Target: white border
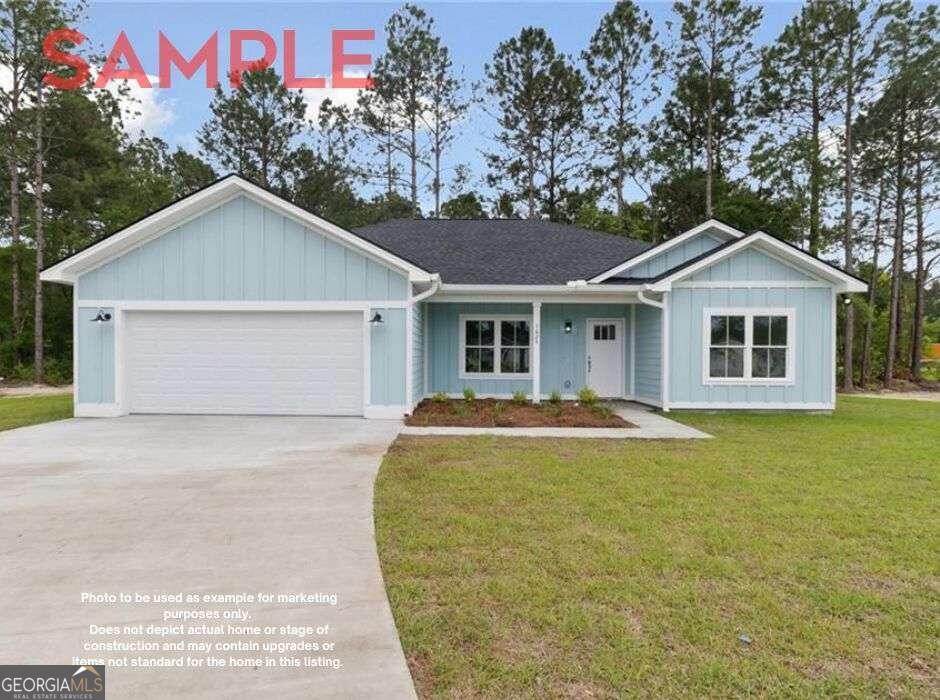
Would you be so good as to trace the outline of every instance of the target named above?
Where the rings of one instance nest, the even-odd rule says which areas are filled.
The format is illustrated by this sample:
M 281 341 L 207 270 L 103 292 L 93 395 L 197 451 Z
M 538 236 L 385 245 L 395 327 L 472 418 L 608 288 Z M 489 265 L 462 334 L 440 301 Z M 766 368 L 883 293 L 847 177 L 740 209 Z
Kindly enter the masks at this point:
M 458 378 L 473 380 L 526 380 L 532 378 L 533 366 L 532 362 L 533 342 L 533 316 L 523 314 L 494 314 L 478 313 L 476 314 L 462 314 L 458 315 L 459 331 L 458 357 L 456 358 L 458 365 Z M 530 372 L 524 374 L 520 373 L 509 373 L 503 374 L 500 370 L 499 351 L 501 347 L 500 342 L 495 342 L 500 336 L 495 335 L 499 330 L 499 322 L 504 321 L 528 321 L 530 329 L 530 344 L 528 348 L 530 352 Z M 489 321 L 494 320 L 494 373 L 469 373 L 464 371 L 464 362 L 466 346 L 465 339 L 465 321 Z
M 773 402 L 759 403 L 737 402 L 673 402 L 670 407 L 674 409 L 694 409 L 729 410 L 811 410 L 830 411 L 835 409 L 835 404 L 821 403 L 793 403 Z
M 585 319 L 585 330 L 584 334 L 585 342 L 585 385 L 593 389 L 590 384 L 590 374 L 588 370 L 589 346 L 593 340 L 592 333 L 590 331 L 592 323 L 605 324 L 613 324 L 619 327 L 620 363 L 620 394 L 615 397 L 605 395 L 598 393 L 601 398 L 621 398 L 627 396 L 626 385 L 626 345 L 624 337 L 626 323 L 623 317 L 618 318 L 614 317 L 611 318 L 593 317 Z
M 796 372 L 795 362 L 796 332 L 794 307 L 704 307 L 702 313 L 702 383 L 706 386 L 794 386 Z M 710 316 L 722 316 L 736 315 L 745 317 L 745 343 L 742 347 L 744 363 L 744 378 L 718 378 L 709 376 Z M 752 364 L 751 353 L 753 337 L 753 316 L 787 316 L 787 332 L 786 376 L 782 378 L 757 378 L 751 377 Z

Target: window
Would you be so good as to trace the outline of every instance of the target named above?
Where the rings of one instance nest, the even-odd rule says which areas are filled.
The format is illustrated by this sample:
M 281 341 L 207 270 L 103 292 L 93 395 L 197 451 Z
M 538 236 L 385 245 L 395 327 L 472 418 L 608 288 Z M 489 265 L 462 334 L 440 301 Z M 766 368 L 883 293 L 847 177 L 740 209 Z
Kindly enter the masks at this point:
M 530 335 L 531 321 L 529 317 L 500 316 L 478 317 L 460 316 L 461 347 L 461 377 L 490 376 L 524 377 L 530 373 Z
M 705 345 L 703 357 L 703 381 L 707 384 L 770 384 L 791 383 L 793 375 L 793 309 L 706 309 L 704 323 Z
M 593 334 L 595 340 L 605 340 L 616 341 L 616 324 L 605 324 L 603 325 L 594 325 Z

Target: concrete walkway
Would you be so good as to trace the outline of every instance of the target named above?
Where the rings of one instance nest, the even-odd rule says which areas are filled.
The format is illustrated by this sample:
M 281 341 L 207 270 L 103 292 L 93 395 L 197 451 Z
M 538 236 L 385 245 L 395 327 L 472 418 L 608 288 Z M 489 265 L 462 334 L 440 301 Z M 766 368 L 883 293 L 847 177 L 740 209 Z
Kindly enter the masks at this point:
M 312 627 L 330 625 L 326 635 L 274 637 L 277 641 L 335 642 L 335 650 L 291 652 L 285 656 L 338 659 L 343 666 L 215 668 L 108 668 L 107 691 L 112 698 L 347 697 L 415 698 L 415 692 L 389 608 L 377 556 L 373 528 L 373 482 L 382 457 L 400 429 L 400 422 L 337 418 L 210 416 L 133 416 L 114 419 L 72 419 L 0 433 L 0 664 L 68 664 L 75 655 L 89 658 L 154 657 L 154 652 L 83 650 L 84 641 L 104 642 L 128 637 L 89 636 L 89 625 L 164 625 L 165 609 L 231 609 L 235 605 L 191 604 L 82 604 L 81 593 L 204 594 L 337 594 L 337 605 L 290 600 L 238 605 L 252 615 L 247 625 Z M 227 630 L 217 637 L 196 637 L 210 642 L 265 641 L 273 638 L 234 635 Z M 257 658 L 256 653 L 213 651 L 215 657 Z M 156 652 L 156 656 L 183 657 L 181 652 Z M 176 642 L 180 636 L 155 640 Z
M 577 438 L 608 439 L 694 439 L 711 438 L 708 434 L 669 419 L 647 407 L 634 403 L 618 402 L 610 405 L 613 411 L 636 428 L 581 428 L 559 427 L 491 427 L 405 426 L 400 433 L 404 435 L 445 436 L 465 436 L 482 435 L 518 437 Z

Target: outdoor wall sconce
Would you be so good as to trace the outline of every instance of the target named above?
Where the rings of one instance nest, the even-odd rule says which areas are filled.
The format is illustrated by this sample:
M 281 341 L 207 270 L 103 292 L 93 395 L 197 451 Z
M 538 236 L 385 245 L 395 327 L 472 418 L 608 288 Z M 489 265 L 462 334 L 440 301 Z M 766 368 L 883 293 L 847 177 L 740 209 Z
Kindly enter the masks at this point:
M 380 313 L 375 312 L 373 316 L 369 322 L 371 325 L 376 326 L 385 323 Z
M 98 309 L 96 317 L 90 321 L 99 324 L 110 321 L 112 317 L 110 313 L 105 313 L 102 309 Z
M 572 332 L 573 324 L 571 320 L 565 320 L 564 325 L 564 333 L 567 334 L 571 334 Z

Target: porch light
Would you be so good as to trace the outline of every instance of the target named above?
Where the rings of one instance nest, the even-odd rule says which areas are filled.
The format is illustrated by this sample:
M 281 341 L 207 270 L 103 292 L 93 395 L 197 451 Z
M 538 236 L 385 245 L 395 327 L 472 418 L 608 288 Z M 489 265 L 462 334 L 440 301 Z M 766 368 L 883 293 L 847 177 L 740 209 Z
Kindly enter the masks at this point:
M 373 316 L 370 320 L 369 323 L 374 326 L 385 323 L 380 313 L 375 312 Z
M 90 321 L 98 324 L 110 321 L 112 317 L 110 313 L 105 312 L 99 308 L 96 317 Z
M 565 320 L 564 323 L 564 333 L 567 334 L 571 334 L 572 332 L 573 324 L 571 320 Z

